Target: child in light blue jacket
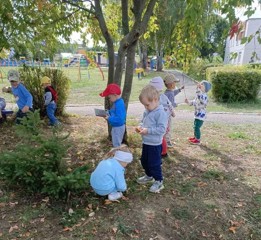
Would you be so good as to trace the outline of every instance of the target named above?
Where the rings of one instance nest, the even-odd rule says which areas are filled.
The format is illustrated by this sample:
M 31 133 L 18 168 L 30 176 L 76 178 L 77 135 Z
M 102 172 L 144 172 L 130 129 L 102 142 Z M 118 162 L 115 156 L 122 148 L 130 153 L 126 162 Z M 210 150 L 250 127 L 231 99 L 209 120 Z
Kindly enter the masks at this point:
M 110 157 L 112 154 L 113 156 L 100 162 L 92 174 L 91 173 L 90 183 L 95 192 L 99 195 L 104 196 L 108 195 L 108 199 L 112 201 L 118 200 L 123 196 L 122 192 L 126 191 L 127 185 L 125 179 L 125 169 L 128 164 L 132 162 L 133 157 L 126 145 L 121 145 L 121 146 L 110 151 L 109 153 Z
M 144 112 L 142 121 L 140 126 L 136 128 L 136 132 L 140 133 L 142 137 L 142 150 L 141 163 L 145 172 L 144 176 L 137 179 L 138 184 L 145 184 L 150 182 L 154 182 L 148 191 L 155 193 L 157 193 L 164 188 L 163 181 L 162 171 L 161 166 L 162 162 L 161 158 L 162 148 L 162 140 L 166 130 L 168 120 L 168 116 L 164 109 L 163 105 L 160 105 L 160 97 L 159 93 L 155 87 L 150 84 L 142 89 L 141 93 L 139 97 L 140 101 L 144 105 L 146 110 Z

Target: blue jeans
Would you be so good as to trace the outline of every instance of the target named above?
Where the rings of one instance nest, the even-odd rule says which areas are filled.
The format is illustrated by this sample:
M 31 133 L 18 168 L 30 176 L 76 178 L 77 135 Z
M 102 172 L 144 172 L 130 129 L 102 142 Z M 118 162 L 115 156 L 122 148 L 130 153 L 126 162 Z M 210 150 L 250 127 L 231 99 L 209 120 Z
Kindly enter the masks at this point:
M 16 118 L 15 123 L 17 124 L 21 124 L 21 118 L 28 116 L 27 115 L 27 113 L 23 113 L 22 110 L 19 109 L 17 113 L 16 114 Z M 32 112 L 35 111 L 31 108 L 28 109 Z
M 49 103 L 46 107 L 47 113 L 47 115 L 49 119 L 49 124 L 51 125 L 55 125 L 59 122 L 57 118 L 55 116 L 55 112 L 57 108 L 57 106 L 55 102 L 53 102 Z

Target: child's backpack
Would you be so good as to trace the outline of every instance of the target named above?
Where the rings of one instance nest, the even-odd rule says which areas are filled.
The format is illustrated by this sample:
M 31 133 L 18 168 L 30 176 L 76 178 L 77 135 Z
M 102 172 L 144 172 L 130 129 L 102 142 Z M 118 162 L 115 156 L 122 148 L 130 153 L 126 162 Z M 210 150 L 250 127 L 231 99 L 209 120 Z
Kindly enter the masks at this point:
M 52 97 L 55 102 L 56 104 L 58 99 L 58 94 L 56 90 L 51 86 L 47 86 L 47 87 L 50 91 L 52 95 Z

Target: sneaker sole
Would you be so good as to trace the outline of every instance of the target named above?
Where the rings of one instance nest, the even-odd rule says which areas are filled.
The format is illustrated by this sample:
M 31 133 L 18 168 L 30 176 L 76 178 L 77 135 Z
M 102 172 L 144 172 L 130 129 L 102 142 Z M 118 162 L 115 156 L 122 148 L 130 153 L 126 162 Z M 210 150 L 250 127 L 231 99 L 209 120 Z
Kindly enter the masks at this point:
M 162 185 L 158 190 L 154 191 L 149 190 L 149 192 L 154 193 L 160 193 L 160 191 L 164 189 L 164 185 Z
M 149 183 L 153 183 L 155 180 L 154 179 L 146 182 L 140 182 L 137 180 L 136 182 L 142 185 L 148 184 Z
M 200 143 L 196 143 L 190 142 L 190 144 L 195 145 L 200 145 Z

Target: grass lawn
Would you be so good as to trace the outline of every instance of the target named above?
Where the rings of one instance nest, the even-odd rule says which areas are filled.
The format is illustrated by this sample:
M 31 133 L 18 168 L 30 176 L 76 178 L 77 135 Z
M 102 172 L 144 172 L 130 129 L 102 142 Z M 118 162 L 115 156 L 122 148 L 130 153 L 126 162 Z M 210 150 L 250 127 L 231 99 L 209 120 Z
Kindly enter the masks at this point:
M 79 68 L 73 67 L 75 68 L 61 68 L 64 72 L 71 80 L 71 89 L 69 97 L 67 103 L 72 105 L 101 104 L 103 105 L 104 99 L 99 96 L 99 93 L 103 91 L 107 84 L 107 68 L 102 69 L 104 76 L 105 80 L 104 81 L 100 71 L 96 68 L 92 69 L 82 68 L 79 75 Z M 208 105 L 208 112 L 249 112 L 261 113 L 261 95 L 259 100 L 255 102 L 247 103 L 236 103 L 230 104 L 214 103 L 210 96 L 210 101 Z M 165 73 L 163 72 L 150 72 L 140 81 L 135 73 L 134 75 L 133 84 L 132 94 L 131 92 L 130 102 L 134 102 L 138 101 L 138 97 L 141 90 L 145 85 L 147 85 L 151 78 L 156 76 L 160 76 L 164 77 Z M 6 78 L 8 70 L 11 68 L 9 67 L 2 67 L 0 70 L 4 77 L 2 82 L 0 78 L 0 88 L 6 86 L 10 86 Z M 10 102 L 15 102 L 11 94 L 2 93 L 3 97 L 7 99 Z M 185 104 L 178 105 L 180 110 L 187 110 L 191 111 L 191 108 Z
M 129 136 L 130 148 L 134 155 L 134 161 L 126 168 L 126 177 L 128 189 L 124 194 L 125 198 L 115 203 L 108 202 L 104 197 L 98 197 L 89 186 L 87 191 L 77 195 L 71 195 L 70 202 L 56 201 L 41 195 L 32 196 L 17 187 L 13 188 L 4 182 L 0 182 L 0 239 L 33 239 L 40 240 L 44 239 L 53 240 L 75 239 L 79 240 L 100 239 L 166 239 L 185 240 L 200 239 L 244 240 L 248 239 L 259 240 L 261 235 L 261 182 L 260 178 L 261 160 L 260 142 L 261 136 L 261 124 L 241 124 L 205 123 L 202 132 L 202 142 L 201 146 L 189 145 L 186 139 L 191 136 L 192 128 L 192 121 L 181 121 L 175 122 L 175 147 L 169 150 L 169 157 L 163 160 L 163 169 L 165 189 L 159 194 L 153 194 L 148 191 L 150 185 L 140 185 L 136 183 L 136 179 L 144 174 L 139 160 L 141 151 L 141 140 L 139 135 L 134 132 L 134 127 L 138 120 L 133 118 L 127 122 Z M 69 169 L 84 165 L 89 165 L 89 174 L 105 155 L 111 146 L 106 137 L 106 125 L 101 118 L 91 117 L 71 117 L 64 119 L 64 132 L 70 132 L 68 155 L 66 159 Z M 1 125 L 0 152 L 15 149 L 16 138 L 12 124 Z M 51 128 L 45 131 L 50 132 Z
M 128 189 L 124 194 L 125 198 L 115 203 L 108 202 L 104 197 L 98 197 L 88 185 L 86 191 L 77 195 L 72 194 L 68 202 L 55 200 L 39 194 L 33 195 L 26 193 L 17 186 L 9 186 L 7 182 L 0 181 L 0 239 L 70 240 L 109 239 L 134 239 L 217 240 L 256 240 L 261 239 L 261 182 L 260 178 L 261 160 L 260 142 L 261 136 L 261 124 L 226 124 L 219 122 L 204 124 L 202 131 L 202 144 L 198 146 L 188 144 L 187 139 L 192 133 L 192 121 L 179 120 L 175 121 L 174 135 L 176 144 L 173 149 L 169 149 L 169 157 L 163 160 L 163 169 L 165 189 L 159 194 L 148 193 L 149 186 L 136 184 L 136 179 L 144 174 L 139 160 L 141 152 L 141 137 L 133 131 L 139 120 L 132 118 L 127 121 L 130 148 L 134 155 L 134 160 L 126 170 L 126 177 Z M 68 117 L 63 120 L 63 133 L 70 133 L 68 140 L 70 145 L 65 159 L 69 170 L 84 165 L 89 167 L 89 175 L 111 147 L 111 143 L 107 139 L 107 129 L 103 118 L 90 117 Z M 67 104 L 92 104 L 103 103 L 103 99 L 96 94 L 105 89 L 106 83 L 96 70 L 82 71 L 82 81 L 78 80 L 77 70 L 72 71 L 65 68 L 65 72 L 72 80 L 71 94 Z M 13 152 L 20 141 L 15 134 L 13 123 L 1 124 L 0 147 L 1 154 L 5 151 Z M 228 111 L 260 111 L 260 105 L 218 105 L 210 102 L 209 109 Z M 131 101 L 137 101 L 140 89 L 154 76 L 159 73 L 150 73 L 145 79 L 139 80 L 135 77 Z M 5 79 L 0 87 L 8 85 Z M 46 128 L 46 134 L 50 133 L 52 129 Z M 3 96 L 11 100 L 11 95 Z

